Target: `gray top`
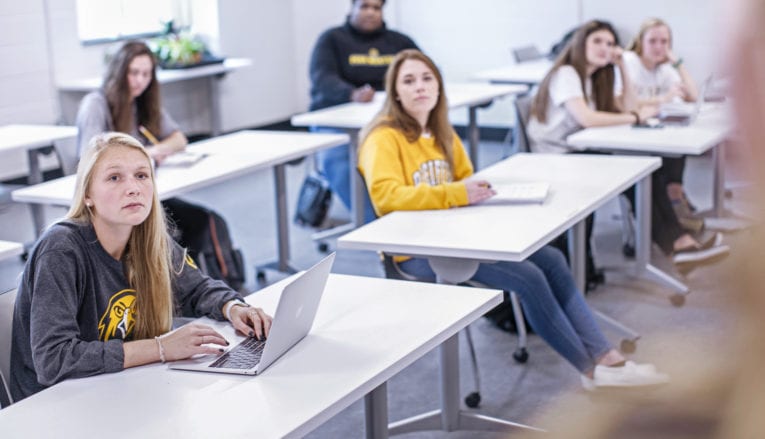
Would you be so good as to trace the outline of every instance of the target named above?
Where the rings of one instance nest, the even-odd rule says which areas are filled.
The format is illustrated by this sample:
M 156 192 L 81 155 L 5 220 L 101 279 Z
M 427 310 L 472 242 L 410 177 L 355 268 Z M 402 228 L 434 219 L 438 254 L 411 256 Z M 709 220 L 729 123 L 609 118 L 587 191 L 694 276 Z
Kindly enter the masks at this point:
M 115 129 L 113 121 L 106 98 L 102 91 L 95 91 L 86 95 L 80 103 L 76 119 L 76 125 L 78 129 L 78 158 L 82 155 L 90 140 L 96 135 Z M 179 126 L 170 116 L 164 108 L 161 109 L 160 133 L 151 133 L 161 140 L 180 130 Z M 128 133 L 145 145 L 150 145 L 150 141 L 139 132 L 137 120 L 137 107 L 133 103 L 133 117 L 134 125 Z
M 101 245 L 91 224 L 81 224 L 66 220 L 53 225 L 43 234 L 28 259 L 18 290 L 13 320 L 11 358 L 11 393 L 17 401 L 65 379 L 82 377 L 122 370 L 124 358 L 123 341 L 133 340 L 134 319 L 133 306 L 136 292 L 129 286 L 125 276 L 123 262 L 114 259 Z M 242 297 L 221 281 L 212 279 L 200 272 L 178 244 L 171 240 L 173 255 L 173 289 L 176 305 L 176 314 L 225 320 L 221 310 L 226 301 Z

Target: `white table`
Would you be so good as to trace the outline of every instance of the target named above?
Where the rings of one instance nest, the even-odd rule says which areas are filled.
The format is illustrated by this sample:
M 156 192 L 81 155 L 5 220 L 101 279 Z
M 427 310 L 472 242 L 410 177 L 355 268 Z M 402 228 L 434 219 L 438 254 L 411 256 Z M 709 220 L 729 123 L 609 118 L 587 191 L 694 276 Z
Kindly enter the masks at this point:
M 65 381 L 0 411 L 0 428 L 4 438 L 48 438 L 53 434 L 60 437 L 99 437 L 106 431 L 118 431 L 119 436 L 163 439 L 186 438 L 302 437 L 359 399 L 371 392 L 384 400 L 367 401 L 368 437 L 384 437 L 385 432 L 375 428 L 388 422 L 384 402 L 386 381 L 440 344 L 457 342 L 457 332 L 503 300 L 499 290 L 470 289 L 468 294 L 460 287 L 338 275 L 331 274 L 311 333 L 261 375 L 255 377 L 169 370 L 165 365 L 157 364 L 131 369 L 118 373 Z M 281 282 L 249 296 L 247 301 L 273 314 L 281 289 Z M 239 340 L 230 325 L 214 322 L 230 341 Z M 434 302 L 439 304 L 439 313 L 432 312 Z M 357 430 L 347 436 L 359 435 Z
M 33 185 L 43 181 L 43 175 L 38 157 L 42 154 L 48 154 L 53 151 L 55 142 L 75 138 L 77 134 L 77 128 L 73 126 L 35 125 L 8 125 L 0 127 L 0 153 L 18 150 L 26 150 L 29 169 L 28 184 Z M 31 206 L 32 218 L 36 233 L 43 228 L 42 210 L 40 206 Z
M 157 79 L 159 83 L 164 84 L 200 78 L 209 78 L 209 95 L 212 135 L 217 137 L 221 132 L 220 106 L 218 98 L 219 93 L 218 86 L 218 80 L 228 73 L 252 64 L 251 59 L 241 58 L 228 58 L 222 63 L 182 69 L 157 69 Z M 56 85 L 59 91 L 63 93 L 85 93 L 99 89 L 102 84 L 103 78 L 94 76 L 95 77 L 58 81 Z
M 540 83 L 553 65 L 553 62 L 547 59 L 540 59 L 481 71 L 473 75 L 472 79 L 489 81 L 493 83 L 516 84 L 522 84 L 530 86 L 534 86 Z
M 320 150 L 348 143 L 348 136 L 343 134 L 260 131 L 242 131 L 235 133 L 197 142 L 188 146 L 189 151 L 204 153 L 209 155 L 190 167 L 159 167 L 156 174 L 158 191 L 161 199 L 166 199 L 204 187 L 222 182 L 263 169 L 270 168 L 274 171 L 278 245 L 278 261 L 259 268 L 273 268 L 286 272 L 296 271 L 290 265 L 285 169 L 287 163 Z M 75 191 L 75 174 L 14 191 L 11 195 L 15 201 L 33 204 L 46 204 L 69 206 Z
M 314 235 L 314 239 L 323 239 L 341 234 L 353 229 L 364 222 L 363 201 L 363 184 L 356 170 L 357 147 L 359 130 L 369 123 L 380 110 L 385 98 L 385 92 L 378 92 L 371 103 L 348 103 L 293 116 L 290 123 L 295 126 L 320 126 L 346 130 L 351 137 L 350 158 L 350 172 L 352 211 L 350 224 Z M 473 83 L 445 83 L 449 109 L 468 107 L 469 113 L 469 152 L 472 162 L 476 164 L 479 135 L 477 121 L 477 108 L 491 103 L 496 99 L 526 92 L 528 87 L 520 85 L 500 85 Z
M 547 181 L 551 184 L 551 192 L 544 204 L 512 205 L 480 205 L 442 210 L 420 211 L 397 211 L 386 215 L 338 239 L 338 247 L 345 249 L 380 251 L 391 254 L 427 257 L 440 282 L 451 283 L 463 282 L 474 275 L 481 261 L 522 261 L 557 236 L 571 228 L 572 270 L 580 290 L 584 287 L 584 218 L 608 201 L 637 182 L 637 212 L 639 219 L 636 257 L 645 263 L 640 267 L 640 272 L 651 272 L 655 269 L 647 262 L 646 253 L 650 246 L 650 198 L 651 173 L 660 166 L 659 158 L 594 155 L 525 154 L 519 153 L 477 173 L 476 177 L 495 183 Z M 443 393 L 457 399 L 442 408 L 443 422 L 437 423 L 434 416 L 414 418 L 411 425 L 397 427 L 401 432 L 439 428 L 446 430 L 459 427 L 472 428 L 472 424 L 462 425 L 464 412 L 454 411 L 459 404 L 458 366 L 454 360 L 445 365 L 443 358 L 456 358 L 456 353 L 449 351 L 442 355 L 442 371 L 452 379 L 442 379 Z M 605 316 L 600 315 L 610 324 L 629 336 L 626 341 L 633 343 L 640 336 Z
M 671 156 L 700 155 L 713 148 L 714 175 L 713 182 L 713 213 L 719 217 L 723 215 L 724 203 L 724 152 L 721 148 L 725 141 L 731 134 L 733 125 L 729 118 L 726 107 L 716 104 L 704 104 L 696 121 L 690 126 L 667 126 L 655 129 L 637 128 L 627 125 L 622 125 L 606 127 L 588 128 L 571 135 L 567 139 L 567 143 L 577 148 Z
M 23 244 L 15 242 L 0 240 L 0 261 L 8 259 L 15 256 L 21 255 L 24 251 Z
M 0 153 L 19 150 L 27 151 L 29 170 L 28 184 L 35 184 L 41 182 L 43 178 L 39 163 L 39 154 L 48 153 L 53 150 L 54 143 L 58 141 L 76 138 L 77 134 L 77 128 L 73 126 L 41 125 L 28 125 L 19 124 L 15 125 L 7 125 L 0 127 Z

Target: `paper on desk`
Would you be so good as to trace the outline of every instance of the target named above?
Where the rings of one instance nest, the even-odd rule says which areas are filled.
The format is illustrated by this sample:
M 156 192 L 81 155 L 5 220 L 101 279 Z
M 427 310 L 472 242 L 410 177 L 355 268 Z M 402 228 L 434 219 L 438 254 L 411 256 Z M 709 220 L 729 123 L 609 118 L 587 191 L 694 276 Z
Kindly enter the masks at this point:
M 544 202 L 549 192 L 550 184 L 545 182 L 530 182 L 526 183 L 492 183 L 492 188 L 497 192 L 495 196 L 480 204 L 540 204 Z
M 196 163 L 206 157 L 206 154 L 186 151 L 182 151 L 173 154 L 165 158 L 160 164 L 160 166 L 164 166 L 185 167 L 190 166 Z

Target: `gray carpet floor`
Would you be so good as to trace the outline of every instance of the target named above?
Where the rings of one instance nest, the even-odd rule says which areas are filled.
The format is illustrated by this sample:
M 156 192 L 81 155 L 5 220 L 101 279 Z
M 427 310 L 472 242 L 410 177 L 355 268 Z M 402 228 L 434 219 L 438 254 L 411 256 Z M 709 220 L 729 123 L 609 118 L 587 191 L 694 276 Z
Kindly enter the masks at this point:
M 693 271 L 684 279 L 692 291 L 683 307 L 674 307 L 669 303 L 670 290 L 629 275 L 629 262 L 621 255 L 621 227 L 617 202 L 611 202 L 597 212 L 595 230 L 596 258 L 598 265 L 606 268 L 606 283 L 586 297 L 591 305 L 641 333 L 636 352 L 628 357 L 637 361 L 650 361 L 675 374 L 672 363 L 690 356 L 717 357 L 724 354 L 729 343 L 726 337 L 734 322 L 726 308 L 727 269 L 736 261 L 736 245 L 747 238 L 747 231 L 725 234 L 725 240 L 733 249 L 731 257 L 713 265 Z M 536 335 L 529 336 L 530 358 L 526 364 L 517 364 L 511 359 L 517 338 L 496 328 L 487 319 L 480 319 L 471 326 L 479 360 L 482 400 L 479 412 L 545 428 L 551 426 L 563 415 L 552 408 L 562 398 L 573 399 L 583 414 L 592 407 L 594 396 L 582 390 L 578 374 Z M 235 243 L 243 249 L 248 267 L 248 288 L 257 291 L 253 266 L 273 260 L 277 256 L 272 174 L 262 172 L 189 194 L 184 199 L 205 204 L 219 211 L 228 220 Z M 389 418 L 393 421 L 436 408 L 439 396 L 437 352 L 430 352 L 389 382 Z M 310 434 L 311 438 L 363 437 L 364 433 L 363 401 L 353 404 Z M 686 188 L 693 202 L 703 209 L 711 205 L 711 157 L 689 157 L 686 173 Z M 11 204 L 0 209 L 0 239 L 27 241 L 34 239 L 29 211 L 25 205 Z M 340 250 L 332 272 L 381 277 L 383 272 L 376 253 Z M 310 237 L 314 230 L 291 225 L 291 249 L 294 266 L 305 269 L 323 255 Z M 303 175 L 312 169 L 311 159 L 287 169 L 288 203 L 292 212 Z M 0 291 L 16 287 L 23 263 L 16 259 L 0 263 Z M 455 432 L 425 432 L 408 434 L 401 437 L 424 438 L 503 437 L 495 433 Z M 479 161 L 484 165 L 499 160 L 508 148 L 502 143 L 482 142 Z M 462 394 L 472 391 L 472 378 L 465 349 L 461 349 Z M 736 185 L 729 204 L 744 211 L 747 206 L 747 187 Z M 746 179 L 739 160 L 733 152 L 727 172 L 729 182 Z M 329 214 L 335 222 L 347 218 L 347 212 L 336 199 Z M 672 271 L 671 263 L 655 248 L 651 257 L 657 266 Z M 47 220 L 52 221 L 66 213 L 62 208 L 46 208 Z M 267 283 L 284 277 L 280 273 L 267 272 Z M 605 331 L 617 347 L 621 341 L 615 333 Z M 335 242 L 329 241 L 331 251 Z

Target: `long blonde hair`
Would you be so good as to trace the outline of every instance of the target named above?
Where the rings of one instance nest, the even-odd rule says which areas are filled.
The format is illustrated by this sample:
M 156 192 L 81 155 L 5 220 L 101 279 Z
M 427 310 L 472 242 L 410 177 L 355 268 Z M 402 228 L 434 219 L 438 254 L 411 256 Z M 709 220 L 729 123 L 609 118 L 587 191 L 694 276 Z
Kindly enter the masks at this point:
M 396 81 L 402 64 L 407 60 L 417 60 L 423 62 L 433 73 L 438 83 L 438 98 L 435 106 L 430 112 L 426 126 L 430 131 L 436 143 L 442 150 L 450 166 L 454 168 L 454 156 L 453 147 L 455 132 L 448 119 L 448 108 L 442 75 L 432 60 L 417 49 L 407 49 L 401 51 L 395 56 L 387 70 L 385 78 L 385 89 L 387 95 L 382 108 L 372 121 L 361 130 L 358 144 L 362 146 L 369 134 L 379 127 L 390 127 L 402 132 L 409 142 L 414 142 L 422 135 L 422 128 L 418 122 L 406 112 L 398 98 L 398 93 L 396 89 Z
M 559 55 L 552 67 L 540 84 L 538 91 L 532 102 L 531 114 L 541 123 L 546 123 L 546 119 L 549 102 L 550 84 L 553 76 L 561 66 L 568 65 L 572 66 L 579 76 L 582 90 L 586 101 L 590 99 L 586 92 L 585 82 L 587 74 L 586 41 L 588 36 L 597 31 L 605 30 L 613 34 L 615 45 L 619 44 L 618 35 L 610 23 L 598 20 L 591 20 L 580 27 L 574 34 L 571 40 Z M 620 112 L 616 104 L 614 93 L 615 74 L 613 65 L 609 64 L 596 70 L 591 76 L 592 84 L 592 97 L 597 111 Z
M 171 238 L 167 231 L 165 216 L 154 183 L 150 211 L 148 217 L 140 224 L 133 227 L 125 252 L 124 261 L 128 283 L 136 292 L 134 339 L 150 338 L 164 333 L 171 329 L 174 306 L 173 300 L 171 275 L 172 259 L 170 242 Z M 150 164 L 150 157 L 140 142 L 125 133 L 109 132 L 94 137 L 79 162 L 76 180 L 76 187 L 73 202 L 65 218 L 81 223 L 92 223 L 93 214 L 85 201 L 90 189 L 94 171 L 104 153 L 113 147 L 129 147 L 141 152 Z M 150 172 L 151 181 L 155 181 L 153 167 Z
M 633 51 L 641 57 L 643 54 L 643 40 L 647 31 L 653 28 L 662 26 L 666 27 L 669 33 L 670 40 L 669 41 L 669 47 L 672 48 L 672 34 L 671 29 L 667 23 L 661 19 L 657 18 L 649 18 L 642 23 L 640 29 L 637 34 L 626 49 L 627 50 Z

